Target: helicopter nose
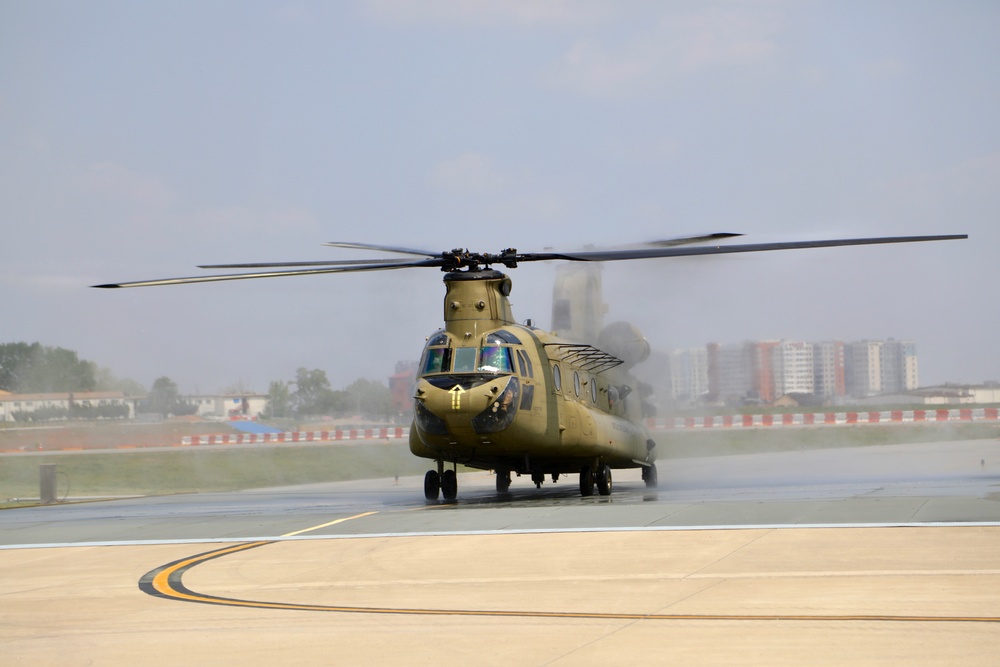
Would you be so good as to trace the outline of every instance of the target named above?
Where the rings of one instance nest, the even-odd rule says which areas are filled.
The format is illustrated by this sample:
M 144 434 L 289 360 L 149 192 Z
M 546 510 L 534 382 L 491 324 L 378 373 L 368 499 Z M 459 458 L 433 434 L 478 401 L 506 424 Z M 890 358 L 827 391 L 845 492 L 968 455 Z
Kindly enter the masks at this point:
M 496 398 L 491 401 L 484 410 L 477 415 L 472 421 L 473 429 L 479 434 L 493 434 L 504 430 L 510 426 L 516 416 L 520 394 L 520 382 L 516 376 L 508 376 L 506 384 L 501 391 L 495 384 L 490 391 L 495 391 Z

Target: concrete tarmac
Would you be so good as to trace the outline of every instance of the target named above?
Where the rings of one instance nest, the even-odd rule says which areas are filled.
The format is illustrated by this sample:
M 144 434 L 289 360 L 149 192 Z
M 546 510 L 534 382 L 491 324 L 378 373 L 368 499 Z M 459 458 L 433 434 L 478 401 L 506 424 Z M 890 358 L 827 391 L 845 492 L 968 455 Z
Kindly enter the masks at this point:
M 490 475 L 464 475 L 457 505 L 414 502 L 419 479 L 384 480 L 311 488 L 121 501 L 76 506 L 0 512 L 0 663 L 13 665 L 356 664 L 468 665 L 473 664 L 578 665 L 618 663 L 779 665 L 912 664 L 994 665 L 1000 652 L 1000 530 L 999 482 L 985 467 L 922 474 L 918 459 L 936 471 L 942 460 L 999 454 L 994 442 L 888 451 L 909 457 L 909 470 L 857 480 L 848 475 L 783 484 L 773 476 L 778 463 L 796 480 L 795 455 L 766 455 L 759 478 L 739 460 L 727 478 L 727 461 L 689 460 L 687 469 L 708 468 L 715 488 L 662 489 L 653 496 L 625 474 L 610 502 L 574 497 L 572 479 L 540 490 L 521 489 L 503 504 L 490 497 Z M 833 464 L 838 454 L 827 453 L 805 465 Z

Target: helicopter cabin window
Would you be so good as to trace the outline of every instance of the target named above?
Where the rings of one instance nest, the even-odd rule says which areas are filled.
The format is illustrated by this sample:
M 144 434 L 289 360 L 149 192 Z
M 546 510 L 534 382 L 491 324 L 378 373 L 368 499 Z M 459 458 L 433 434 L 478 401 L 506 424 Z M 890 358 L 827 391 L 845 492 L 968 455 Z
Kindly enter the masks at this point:
M 591 377 L 590 384 L 590 390 L 592 402 L 597 405 L 598 399 L 598 391 L 596 378 Z
M 574 371 L 574 377 L 573 375 L 574 383 L 574 388 L 575 394 L 578 398 L 581 393 L 581 382 L 580 377 L 578 372 Z
M 557 392 L 561 392 L 561 373 L 559 365 L 553 365 L 553 381 L 554 387 Z

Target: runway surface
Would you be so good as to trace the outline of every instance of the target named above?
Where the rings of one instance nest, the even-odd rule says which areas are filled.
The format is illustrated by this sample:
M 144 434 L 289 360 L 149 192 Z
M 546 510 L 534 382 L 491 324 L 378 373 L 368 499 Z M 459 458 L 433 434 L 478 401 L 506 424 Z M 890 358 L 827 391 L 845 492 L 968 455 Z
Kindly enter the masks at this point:
M 579 498 L 575 475 L 537 489 L 525 478 L 515 479 L 509 498 L 497 499 L 489 473 L 462 474 L 457 503 L 426 503 L 419 478 L 376 480 L 220 494 L 196 494 L 0 511 L 0 660 L 26 664 L 169 664 L 196 659 L 214 664 L 256 664 L 268 660 L 306 664 L 585 664 L 641 660 L 693 664 L 899 664 L 994 664 L 1000 645 L 1000 476 L 1000 441 L 975 441 L 675 460 L 661 464 L 659 490 L 647 491 L 635 471 L 616 471 L 614 495 Z

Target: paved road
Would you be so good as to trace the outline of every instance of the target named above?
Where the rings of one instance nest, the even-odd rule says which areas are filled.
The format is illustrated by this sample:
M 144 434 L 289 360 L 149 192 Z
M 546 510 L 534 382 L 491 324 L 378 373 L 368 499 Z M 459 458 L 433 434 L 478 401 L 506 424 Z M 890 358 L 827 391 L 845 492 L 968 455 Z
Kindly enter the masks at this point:
M 661 489 L 648 492 L 635 474 L 618 473 L 612 497 L 579 498 L 575 476 L 537 489 L 525 479 L 516 480 L 510 497 L 498 503 L 488 473 L 463 474 L 457 504 L 425 503 L 418 478 L 327 484 L 226 494 L 196 494 L 0 511 L 0 662 L 7 664 L 173 664 L 195 660 L 209 664 L 588 664 L 626 662 L 701 664 L 994 664 L 1000 648 L 1000 560 L 1000 459 L 1000 442 L 973 441 L 679 460 L 661 468 Z
M 0 545 L 86 543 L 161 540 L 267 539 L 364 512 L 377 512 L 364 521 L 330 525 L 314 534 L 357 534 L 505 530 L 594 529 L 599 528 L 742 525 L 893 524 L 1000 521 L 1000 440 L 975 441 L 685 459 L 661 463 L 660 489 L 648 491 L 635 471 L 617 471 L 613 496 L 579 498 L 575 475 L 536 489 L 527 478 L 516 478 L 509 497 L 497 500 L 493 477 L 486 472 L 461 475 L 459 501 L 453 504 L 424 502 L 419 478 L 368 480 L 216 494 L 193 494 L 11 510 L 0 513 Z

